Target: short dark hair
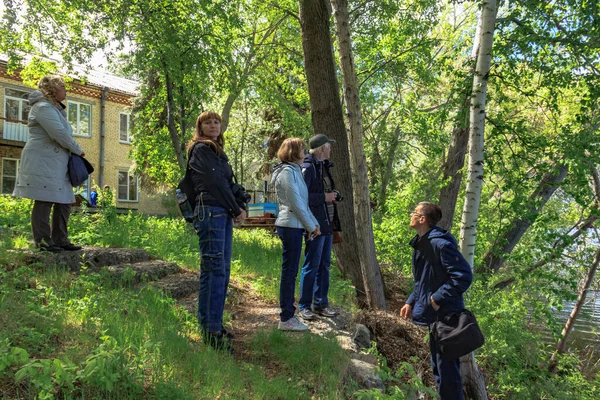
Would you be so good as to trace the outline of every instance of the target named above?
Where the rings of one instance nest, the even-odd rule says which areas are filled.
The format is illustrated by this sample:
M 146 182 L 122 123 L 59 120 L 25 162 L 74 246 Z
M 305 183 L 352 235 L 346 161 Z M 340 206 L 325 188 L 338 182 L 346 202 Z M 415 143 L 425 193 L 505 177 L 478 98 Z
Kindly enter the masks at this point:
M 421 206 L 421 212 L 426 219 L 430 226 L 436 225 L 441 220 L 442 216 L 442 211 L 439 205 L 431 202 L 421 202 L 417 205 Z

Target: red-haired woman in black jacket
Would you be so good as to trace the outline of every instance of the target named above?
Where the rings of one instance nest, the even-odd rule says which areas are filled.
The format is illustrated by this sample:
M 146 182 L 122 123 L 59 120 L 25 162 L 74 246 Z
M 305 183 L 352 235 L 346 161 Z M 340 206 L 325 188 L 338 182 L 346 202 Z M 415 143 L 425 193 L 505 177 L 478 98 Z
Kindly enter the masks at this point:
M 232 352 L 232 345 L 227 341 L 233 337 L 222 326 L 224 306 L 229 282 L 233 227 L 233 221 L 240 222 L 246 218 L 245 204 L 243 199 L 237 198 L 232 190 L 233 180 L 233 171 L 223 150 L 224 140 L 221 130 L 221 118 L 216 112 L 208 111 L 201 114 L 197 120 L 195 135 L 188 145 L 189 162 L 192 179 L 197 196 L 197 204 L 193 221 L 193 225 L 198 235 L 201 255 L 201 266 L 198 311 L 198 317 L 205 341 L 215 348 Z

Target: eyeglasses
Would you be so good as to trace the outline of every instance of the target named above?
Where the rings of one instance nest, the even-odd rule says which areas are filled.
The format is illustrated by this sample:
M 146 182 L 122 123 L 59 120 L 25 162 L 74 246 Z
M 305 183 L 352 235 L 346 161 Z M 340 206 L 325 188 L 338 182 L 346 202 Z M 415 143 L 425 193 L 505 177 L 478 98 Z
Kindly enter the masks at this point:
M 411 216 L 411 217 L 415 215 L 422 216 L 424 217 L 424 215 L 420 213 L 416 212 L 412 212 L 408 214 Z

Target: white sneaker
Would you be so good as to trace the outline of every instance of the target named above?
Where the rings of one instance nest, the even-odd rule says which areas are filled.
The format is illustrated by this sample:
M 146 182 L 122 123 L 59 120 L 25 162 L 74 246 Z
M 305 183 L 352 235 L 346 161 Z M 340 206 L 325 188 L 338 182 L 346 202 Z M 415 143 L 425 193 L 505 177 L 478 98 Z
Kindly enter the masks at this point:
M 279 327 L 278 325 L 279 330 L 286 331 L 294 331 L 299 332 L 308 330 L 308 326 L 305 324 L 299 321 L 296 317 L 292 317 L 292 318 L 284 322 L 279 321 Z

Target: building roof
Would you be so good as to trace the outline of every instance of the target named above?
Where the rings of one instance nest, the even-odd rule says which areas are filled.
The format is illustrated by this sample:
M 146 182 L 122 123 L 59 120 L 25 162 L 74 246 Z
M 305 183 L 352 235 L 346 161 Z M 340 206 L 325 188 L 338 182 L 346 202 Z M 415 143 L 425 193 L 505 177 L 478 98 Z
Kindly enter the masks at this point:
M 100 88 L 107 88 L 112 91 L 119 92 L 131 96 L 135 96 L 139 95 L 139 89 L 140 83 L 136 81 L 120 77 L 102 70 L 94 70 L 78 64 L 71 64 L 71 71 L 68 71 L 66 67 L 61 65 L 60 61 L 51 58 L 47 58 L 48 61 L 52 61 L 59 65 L 59 71 L 65 75 L 86 83 L 86 84 L 96 86 Z M 4 54 L 0 53 L 0 65 L 6 65 L 8 61 L 8 56 Z M 31 60 L 31 56 L 24 56 L 27 61 Z

